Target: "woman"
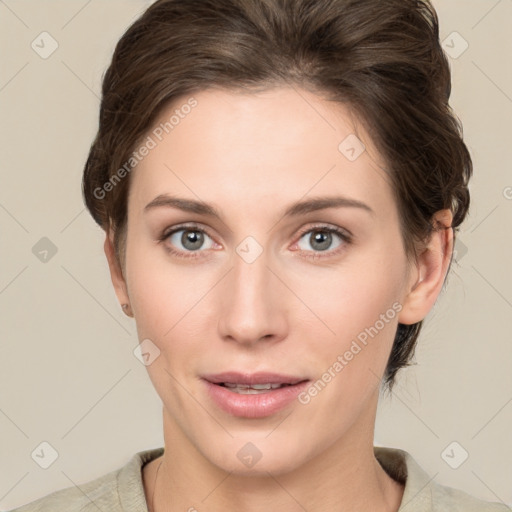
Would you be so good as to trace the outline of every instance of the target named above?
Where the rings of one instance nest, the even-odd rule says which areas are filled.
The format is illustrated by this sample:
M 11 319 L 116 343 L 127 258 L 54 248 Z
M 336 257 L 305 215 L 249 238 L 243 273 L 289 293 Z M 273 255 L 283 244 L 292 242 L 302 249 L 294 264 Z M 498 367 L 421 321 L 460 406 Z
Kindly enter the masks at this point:
M 172 511 L 265 510 L 472 511 L 509 510 L 505 505 L 483 502 L 461 491 L 439 485 L 403 450 L 372 446 L 379 390 L 391 390 L 398 370 L 410 362 L 424 317 L 432 308 L 449 272 L 455 233 L 468 212 L 471 161 L 457 120 L 449 108 L 450 78 L 448 64 L 440 46 L 436 14 L 429 3 L 412 0 L 227 0 L 158 0 L 129 28 L 118 44 L 104 81 L 99 130 L 85 167 L 83 185 L 86 204 L 96 222 L 106 231 L 105 251 L 117 297 L 126 314 L 135 319 L 144 363 L 163 404 L 164 447 L 137 453 L 126 466 L 82 486 L 59 491 L 17 510 L 81 510 Z

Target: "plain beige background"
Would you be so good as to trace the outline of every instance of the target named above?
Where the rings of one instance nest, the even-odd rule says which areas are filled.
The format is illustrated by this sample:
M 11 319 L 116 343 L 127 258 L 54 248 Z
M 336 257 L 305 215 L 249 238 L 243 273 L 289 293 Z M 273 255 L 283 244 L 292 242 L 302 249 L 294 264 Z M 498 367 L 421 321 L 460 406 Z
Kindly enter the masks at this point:
M 59 489 L 86 482 L 124 465 L 135 452 L 163 445 L 160 403 L 143 366 L 132 352 L 138 344 L 134 322 L 123 315 L 113 292 L 102 247 L 103 235 L 84 208 L 80 187 L 83 164 L 96 129 L 101 78 L 118 38 L 149 2 L 130 0 L 54 1 L 0 0 L 1 67 L 0 72 L 0 107 L 1 111 L 0 266 L 0 510 L 8 510 Z M 427 319 L 416 354 L 417 365 L 401 373 L 392 397 L 380 402 L 374 443 L 407 450 L 437 482 L 462 489 L 480 498 L 512 504 L 512 272 L 512 177 L 510 161 L 512 106 L 512 0 L 437 0 L 442 38 L 452 56 L 453 84 L 452 104 L 464 124 L 465 136 L 475 163 L 470 216 L 463 226 L 457 246 L 458 264 L 453 265 L 446 290 Z M 41 468 L 34 453 L 51 453 L 48 442 L 59 455 L 50 468 Z M 46 37 L 45 52 L 52 48 L 46 30 L 59 46 L 53 54 L 42 59 L 41 37 Z M 48 238 L 57 252 L 41 262 L 41 248 L 49 248 Z M 39 54 L 30 45 L 39 41 Z

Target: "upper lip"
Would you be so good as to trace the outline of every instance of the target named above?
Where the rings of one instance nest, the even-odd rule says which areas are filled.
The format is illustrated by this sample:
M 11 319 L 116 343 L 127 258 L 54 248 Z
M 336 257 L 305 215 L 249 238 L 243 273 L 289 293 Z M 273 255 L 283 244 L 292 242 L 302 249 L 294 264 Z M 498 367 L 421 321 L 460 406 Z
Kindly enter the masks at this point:
M 230 371 L 216 374 L 203 375 L 202 378 L 212 383 L 218 384 L 222 383 L 243 384 L 249 385 L 256 384 L 294 384 L 310 379 L 294 376 L 269 372 L 245 373 Z

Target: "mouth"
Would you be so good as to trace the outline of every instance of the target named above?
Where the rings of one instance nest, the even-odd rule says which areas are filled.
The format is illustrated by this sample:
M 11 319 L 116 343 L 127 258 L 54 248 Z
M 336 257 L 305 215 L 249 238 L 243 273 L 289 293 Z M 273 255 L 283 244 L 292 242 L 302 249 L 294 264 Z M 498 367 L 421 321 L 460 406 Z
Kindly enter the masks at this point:
M 236 392 L 242 392 L 247 390 L 262 391 L 267 391 L 287 386 L 291 386 L 310 379 L 301 377 L 270 372 L 245 373 L 229 371 L 217 374 L 204 375 L 202 378 L 214 384 L 228 388 Z
M 280 383 L 252 384 L 254 385 L 233 383 L 219 383 L 218 385 L 222 386 L 228 389 L 233 392 L 241 394 L 256 394 L 267 393 L 272 390 L 279 389 L 283 387 L 291 386 L 294 384 Z
M 203 376 L 202 379 L 205 383 L 209 398 L 222 410 L 233 416 L 248 418 L 260 418 L 272 415 L 290 405 L 308 385 L 310 379 L 267 372 L 262 372 L 253 374 L 234 372 L 226 372 L 221 374 Z

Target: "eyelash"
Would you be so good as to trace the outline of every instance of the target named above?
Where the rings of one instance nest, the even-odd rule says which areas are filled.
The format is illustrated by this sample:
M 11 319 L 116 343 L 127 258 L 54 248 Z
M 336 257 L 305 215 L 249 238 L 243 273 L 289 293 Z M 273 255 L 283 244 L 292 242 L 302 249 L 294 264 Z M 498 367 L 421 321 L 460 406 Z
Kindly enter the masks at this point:
M 314 251 L 313 254 L 308 254 L 303 257 L 313 259 L 325 258 L 337 255 L 352 243 L 352 236 L 346 231 L 328 225 L 320 224 L 308 228 L 300 232 L 296 244 L 306 234 L 312 232 L 316 232 L 333 233 L 339 236 L 343 243 L 340 247 L 331 251 Z M 213 240 L 213 238 L 208 231 L 196 224 L 189 224 L 176 226 L 171 229 L 166 229 L 158 238 L 158 243 L 163 243 L 172 235 L 177 232 L 187 230 L 200 232 L 207 235 Z M 171 254 L 177 257 L 187 259 L 199 257 L 198 253 L 205 252 L 200 250 L 196 251 L 189 251 L 190 254 L 185 255 L 183 252 L 176 250 L 165 244 L 165 249 Z M 323 252 L 327 253 L 327 256 L 322 255 Z M 307 253 L 312 251 L 303 251 Z

